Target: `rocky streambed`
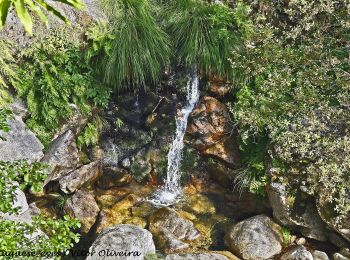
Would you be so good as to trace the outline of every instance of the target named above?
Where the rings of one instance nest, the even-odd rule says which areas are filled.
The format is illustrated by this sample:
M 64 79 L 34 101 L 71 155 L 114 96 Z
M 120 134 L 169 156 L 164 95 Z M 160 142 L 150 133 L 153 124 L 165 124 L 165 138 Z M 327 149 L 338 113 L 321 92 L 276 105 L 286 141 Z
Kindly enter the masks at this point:
M 105 111 L 99 112 L 105 124 L 103 132 L 97 145 L 79 150 L 75 142 L 88 119 L 76 111 L 63 125 L 50 145 L 45 149 L 36 137 L 25 125 L 25 120 L 28 115 L 25 106 L 18 99 L 11 107 L 16 117 L 10 121 L 11 131 L 5 135 L 8 140 L 0 142 L 0 160 L 23 159 L 42 162 L 48 165 L 49 176 L 44 185 L 44 191 L 40 193 L 18 191 L 18 202 L 22 207 L 21 215 L 15 217 L 15 221 L 31 221 L 32 216 L 38 214 L 59 218 L 66 214 L 80 220 L 82 239 L 72 252 L 98 252 L 93 255 L 81 257 L 70 255 L 68 259 L 143 259 L 306 259 L 350 259 L 347 229 L 338 230 L 327 224 L 319 213 L 320 209 L 313 198 L 301 192 L 297 199 L 299 204 L 291 208 L 288 203 L 288 194 L 283 183 L 274 181 L 266 187 L 266 196 L 256 195 L 234 188 L 234 180 L 241 168 L 240 155 L 228 109 L 222 100 L 224 86 L 211 83 L 201 94 L 201 98 L 190 116 L 186 135 L 182 166 L 183 197 L 175 204 L 168 207 L 155 206 L 148 200 L 163 182 L 166 170 L 166 157 L 175 129 L 176 106 L 181 100 L 181 89 L 159 93 L 149 91 L 135 95 L 123 95 Z M 128 256 L 115 256 L 115 252 L 136 253 Z M 2 218 L 14 218 L 6 215 Z

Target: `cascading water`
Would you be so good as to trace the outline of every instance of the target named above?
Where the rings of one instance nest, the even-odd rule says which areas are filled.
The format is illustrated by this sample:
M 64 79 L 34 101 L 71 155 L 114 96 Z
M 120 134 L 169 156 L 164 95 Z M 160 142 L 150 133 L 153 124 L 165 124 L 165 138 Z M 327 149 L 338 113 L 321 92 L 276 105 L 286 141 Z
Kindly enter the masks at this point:
M 181 163 L 183 147 L 184 147 L 184 136 L 187 128 L 188 118 L 190 114 L 194 108 L 199 99 L 199 82 L 198 75 L 194 74 L 187 84 L 187 93 L 186 104 L 181 110 L 180 114 L 176 118 L 176 132 L 175 137 L 170 147 L 168 155 L 168 160 L 167 177 L 164 186 L 157 190 L 150 201 L 154 204 L 159 205 L 169 205 L 174 204 L 182 193 L 180 182 L 180 175 L 179 170 Z

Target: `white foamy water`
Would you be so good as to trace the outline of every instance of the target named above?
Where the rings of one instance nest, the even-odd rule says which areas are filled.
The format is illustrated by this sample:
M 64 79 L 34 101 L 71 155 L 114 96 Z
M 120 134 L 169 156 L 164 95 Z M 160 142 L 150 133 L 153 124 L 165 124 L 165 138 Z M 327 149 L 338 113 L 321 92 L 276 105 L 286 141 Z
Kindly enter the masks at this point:
M 176 132 L 175 137 L 170 147 L 168 155 L 168 160 L 167 177 L 164 186 L 157 190 L 150 201 L 154 204 L 163 205 L 169 205 L 174 204 L 181 195 L 182 194 L 182 190 L 180 182 L 180 173 L 179 171 L 181 163 L 183 147 L 184 147 L 184 137 L 187 127 L 188 122 L 188 118 L 190 114 L 194 108 L 199 99 L 199 79 L 196 73 L 189 81 L 187 85 L 187 94 L 186 105 L 182 108 L 180 112 L 176 118 Z

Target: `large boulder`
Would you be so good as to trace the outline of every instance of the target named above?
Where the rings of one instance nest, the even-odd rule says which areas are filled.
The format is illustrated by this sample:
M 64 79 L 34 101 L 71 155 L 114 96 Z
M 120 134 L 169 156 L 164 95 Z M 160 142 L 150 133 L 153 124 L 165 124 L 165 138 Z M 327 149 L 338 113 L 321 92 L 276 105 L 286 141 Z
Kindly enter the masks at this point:
M 59 180 L 60 189 L 65 193 L 68 194 L 73 193 L 84 185 L 91 184 L 100 176 L 101 172 L 101 166 L 100 162 L 93 162 L 91 163 L 83 166 L 65 176 Z
M 229 113 L 225 105 L 220 102 L 216 99 L 212 97 L 204 96 L 191 114 L 189 125 L 187 131 L 189 138 L 190 144 L 204 155 L 212 156 L 232 166 L 239 166 L 239 161 L 238 146 L 235 139 L 235 134 L 230 119 Z
M 81 224 L 81 232 L 87 234 L 96 221 L 96 219 L 100 210 L 95 200 L 93 195 L 87 192 L 82 190 L 78 190 L 72 197 L 67 200 L 64 206 L 64 210 L 66 214 L 73 218 L 77 218 Z
M 15 114 L 14 118 L 8 121 L 10 129 L 10 131 L 6 133 L 0 131 L 0 135 L 6 139 L 3 141 L 0 140 L 0 161 L 4 161 L 25 160 L 32 162 L 40 160 L 43 156 L 43 151 L 44 147 L 38 139 L 33 132 L 28 129 L 20 116 L 16 115 Z
M 275 223 L 268 217 L 264 215 L 258 215 L 242 221 L 234 225 L 228 232 L 225 237 L 225 243 L 232 251 L 234 253 L 242 257 L 243 259 L 252 260 L 268 259 L 280 253 L 282 249 L 281 242 L 282 244 L 283 239 L 280 231 L 281 227 Z
M 75 136 L 71 130 L 69 130 L 64 133 L 55 139 L 50 145 L 46 153 L 41 161 L 48 165 L 48 169 L 49 175 L 44 184 L 46 185 L 48 182 L 60 179 L 60 178 L 79 167 L 81 164 L 79 160 L 78 150 L 76 144 L 75 140 Z
M 308 201 L 300 196 L 298 198 L 290 197 L 286 185 L 282 183 L 276 182 L 272 182 L 269 187 L 268 191 L 268 195 L 273 212 L 274 218 L 281 224 L 289 227 L 295 230 L 299 231 L 306 237 L 314 239 L 321 241 L 327 241 L 328 236 L 328 232 L 325 224 L 319 215 L 317 209 L 315 205 L 312 201 Z M 290 201 L 292 200 L 298 200 L 291 203 Z
M 305 247 L 301 245 L 302 246 L 298 246 L 289 250 L 281 256 L 280 260 L 314 260 L 313 256 L 312 255 Z
M 152 239 L 152 234 L 148 231 L 139 227 L 132 225 L 127 225 L 121 224 L 103 230 L 103 231 L 97 238 L 92 245 L 89 250 L 90 254 L 86 260 L 112 259 L 115 260 L 121 259 L 126 260 L 143 260 L 145 255 L 155 253 L 155 246 Z
M 200 237 L 200 233 L 194 226 L 192 222 L 188 220 L 183 218 L 175 211 L 167 207 L 165 207 L 158 210 L 152 214 L 149 220 L 149 229 L 155 237 L 156 241 L 160 248 L 162 248 L 167 251 L 173 251 L 185 249 L 189 247 L 189 242 L 193 241 Z

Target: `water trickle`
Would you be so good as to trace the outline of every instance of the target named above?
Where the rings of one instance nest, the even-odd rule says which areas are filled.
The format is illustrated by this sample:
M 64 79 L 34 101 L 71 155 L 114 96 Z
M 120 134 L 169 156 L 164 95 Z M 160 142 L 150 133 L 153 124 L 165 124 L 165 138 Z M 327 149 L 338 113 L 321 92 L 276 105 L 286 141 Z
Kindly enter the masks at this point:
M 175 137 L 170 147 L 168 155 L 168 160 L 167 177 L 164 186 L 157 190 L 150 201 L 154 204 L 163 205 L 169 205 L 174 204 L 181 195 L 182 191 L 180 180 L 180 174 L 179 170 L 181 163 L 183 147 L 184 147 L 184 136 L 187 128 L 188 118 L 195 106 L 198 101 L 199 97 L 199 82 L 198 75 L 194 74 L 187 84 L 187 92 L 186 105 L 182 108 L 180 112 L 176 118 L 176 132 Z

